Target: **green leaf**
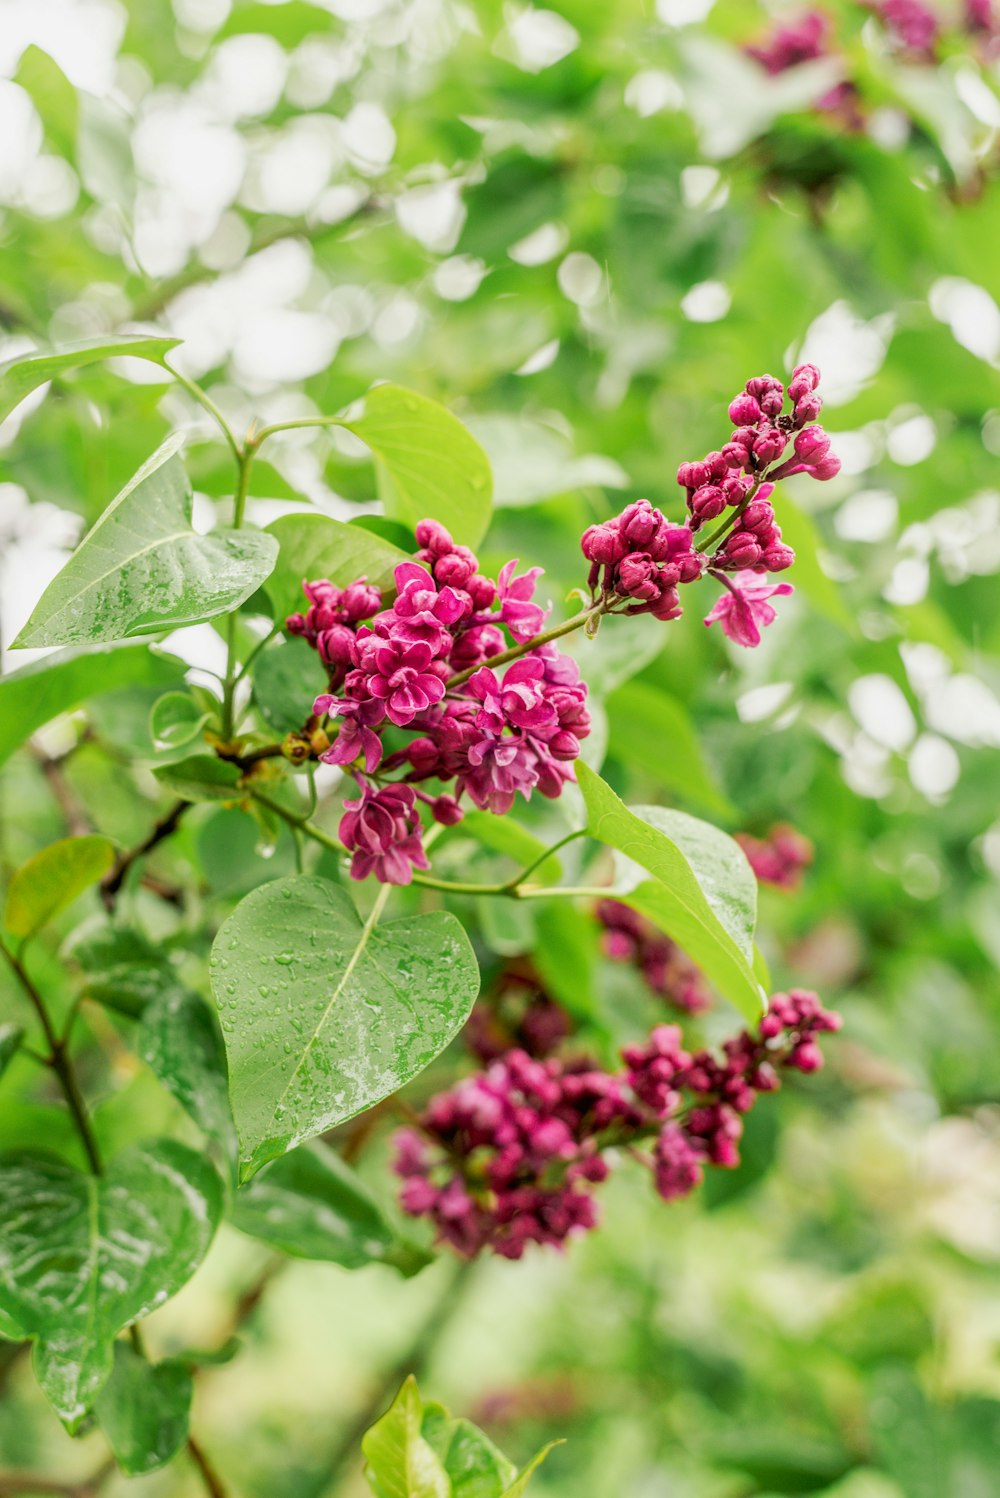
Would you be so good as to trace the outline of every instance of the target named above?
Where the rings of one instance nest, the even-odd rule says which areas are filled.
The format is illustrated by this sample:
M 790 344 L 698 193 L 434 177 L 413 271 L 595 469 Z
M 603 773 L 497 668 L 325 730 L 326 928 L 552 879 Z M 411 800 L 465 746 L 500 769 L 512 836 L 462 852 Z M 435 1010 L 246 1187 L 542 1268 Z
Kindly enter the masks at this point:
M 425 1405 L 421 1427 L 422 1434 L 441 1460 L 449 1480 L 452 1498 L 497 1498 L 516 1476 L 516 1468 L 476 1425 L 465 1419 L 453 1419 L 445 1408 L 437 1403 Z
M 0 764 L 37 729 L 61 713 L 73 711 L 90 698 L 131 685 L 165 685 L 183 680 L 184 664 L 175 657 L 159 654 L 143 644 L 102 647 L 87 651 L 65 651 L 34 662 L 7 676 L 0 678 Z
M 645 881 L 634 871 L 614 887 L 616 896 L 643 913 L 679 944 L 719 989 L 745 1016 L 754 1021 L 762 1014 L 762 993 L 753 969 L 753 932 L 756 916 L 756 883 L 740 846 L 717 829 L 683 813 L 653 807 L 627 808 L 598 775 L 579 764 L 576 771 L 588 812 L 588 831 L 654 877 Z
M 183 438 L 177 435 L 166 442 L 131 479 L 94 526 L 47 589 L 14 644 L 17 648 L 110 641 L 198 622 L 235 609 L 251 595 L 270 574 L 278 552 L 274 538 L 256 530 L 220 531 L 200 536 L 191 528 L 192 492 L 178 450 Z
M 16 871 L 10 882 L 4 911 L 3 924 L 13 935 L 25 938 L 31 935 L 103 877 L 114 861 L 114 847 L 110 840 L 100 835 L 93 834 L 59 840 L 38 852 Z
M 430 1257 L 398 1236 L 375 1198 L 351 1168 L 330 1148 L 306 1145 L 271 1163 L 237 1194 L 231 1220 L 237 1228 L 296 1257 L 331 1262 L 351 1270 L 373 1262 L 387 1262 L 410 1274 L 430 1263 Z
M 499 817 L 487 812 L 469 811 L 458 826 L 456 836 L 470 835 L 484 847 L 508 857 L 521 867 L 526 867 L 543 854 L 548 845 L 510 817 Z M 531 874 L 532 882 L 545 883 L 556 882 L 561 876 L 561 864 L 557 854 L 552 854 Z
M 149 723 L 150 736 L 155 746 L 161 749 L 173 749 L 182 747 L 198 737 L 201 730 L 210 719 L 210 713 L 203 710 L 191 695 L 185 692 L 172 691 L 157 699 L 150 712 Z
M 733 814 L 733 807 L 720 792 L 704 760 L 693 724 L 682 705 L 661 691 L 642 682 L 631 681 L 616 689 L 607 699 L 610 734 L 609 749 L 616 759 L 643 770 L 666 788 L 690 799 L 723 816 Z
M 79 110 L 76 90 L 60 67 L 50 55 L 32 43 L 24 49 L 17 66 L 15 80 L 30 96 L 43 121 L 47 135 L 60 154 L 71 160 L 75 154 Z
M 317 654 L 304 640 L 292 638 L 284 644 L 263 651 L 251 666 L 254 701 L 262 716 L 272 729 L 282 735 L 301 728 L 311 713 L 315 697 L 327 688 L 325 669 Z
M 424 1408 L 413 1376 L 405 1382 L 388 1412 L 367 1432 L 362 1441 L 362 1449 L 366 1462 L 366 1475 L 378 1498 L 452 1498 L 451 1483 L 440 1458 L 421 1432 Z
M 240 799 L 241 793 L 239 786 L 241 772 L 238 766 L 209 753 L 192 756 L 168 765 L 158 766 L 153 773 L 163 786 L 177 796 L 188 801 Z
M 281 621 L 289 614 L 303 611 L 309 605 L 302 589 L 302 582 L 326 578 L 341 588 L 364 576 L 373 585 L 385 589 L 393 587 L 393 568 L 411 558 L 386 540 L 358 527 L 318 514 L 295 514 L 278 518 L 264 531 L 278 541 L 278 558 L 265 588 L 275 608 L 275 617 Z
M 829 578 L 820 565 L 819 552 L 822 543 L 811 517 L 782 492 L 778 509 L 783 541 L 795 550 L 794 581 L 813 607 L 826 618 L 857 639 L 859 634 L 856 619 L 845 603 L 841 589 Z
M 175 971 L 162 947 L 156 946 L 140 932 L 128 927 L 109 925 L 72 946 L 71 954 L 84 970 L 83 996 L 130 1018 L 137 1018 L 153 999 L 177 986 Z
M 190 1370 L 181 1361 L 171 1360 L 152 1365 L 123 1341 L 114 1343 L 114 1364 L 110 1377 L 98 1396 L 95 1407 L 97 1418 L 119 1465 L 127 1475 L 134 1476 L 157 1470 L 171 1460 L 187 1440 L 193 1381 Z
M 600 949 L 600 934 L 596 922 L 565 900 L 540 901 L 537 913 L 537 942 L 532 957 L 546 990 L 577 1020 L 592 1024 L 599 1021 L 600 1010 L 594 986 L 594 980 Z
M 174 338 L 141 334 L 132 335 L 120 334 L 111 338 L 105 337 L 88 339 L 49 350 L 40 349 L 18 355 L 0 365 L 0 421 L 6 418 L 31 391 L 67 371 L 119 356 L 139 357 L 163 366 L 166 354 L 182 340 Z
M 549 1443 L 539 1451 L 519 1474 L 513 1483 L 501 1494 L 499 1498 L 522 1498 L 532 1477 L 554 1447 L 564 1443 L 560 1440 L 556 1440 Z
M 597 486 L 619 489 L 628 486 L 628 476 L 616 461 L 593 454 L 579 457 L 574 454 L 570 441 L 559 431 L 531 418 L 504 414 L 489 414 L 469 418 L 467 425 L 486 453 L 492 468 L 494 484 L 493 502 L 496 507 L 526 507 L 579 489 Z
M 206 1135 L 222 1144 L 227 1156 L 233 1152 L 235 1134 L 228 1099 L 225 1055 L 214 1017 L 204 1001 L 195 994 L 178 987 L 161 992 L 150 1000 L 143 1013 L 137 1041 L 137 1050 L 142 1059 L 177 1099 Z
M 423 518 L 435 518 L 451 532 L 456 541 L 475 547 L 488 529 L 491 511 L 492 477 L 488 457 L 466 427 L 444 407 L 426 397 L 387 383 L 375 387 L 342 418 L 342 425 L 356 434 L 374 453 L 386 514 L 413 527 Z
M 220 1013 L 230 1072 L 230 1094 L 240 1140 L 243 1179 L 299 1143 L 342 1122 L 397 1090 L 433 1060 L 464 1025 L 478 991 L 478 968 L 467 937 L 455 917 L 443 912 L 363 926 L 349 897 L 333 883 L 317 877 L 297 876 L 275 881 L 249 893 L 220 929 L 211 952 L 212 987 Z
M 0 1078 L 20 1046 L 24 1035 L 23 1028 L 11 1022 L 0 1024 Z
M 113 1338 L 122 1329 L 162 1304 L 188 1280 L 206 1253 L 222 1211 L 222 1185 L 213 1168 L 196 1153 L 170 1140 L 131 1147 L 113 1159 L 102 1177 L 85 1174 L 53 1157 L 32 1153 L 0 1155 L 0 1198 L 5 1203 L 0 1223 L 0 1307 L 36 1342 L 35 1370 L 44 1391 L 69 1429 L 77 1428 L 113 1370 Z

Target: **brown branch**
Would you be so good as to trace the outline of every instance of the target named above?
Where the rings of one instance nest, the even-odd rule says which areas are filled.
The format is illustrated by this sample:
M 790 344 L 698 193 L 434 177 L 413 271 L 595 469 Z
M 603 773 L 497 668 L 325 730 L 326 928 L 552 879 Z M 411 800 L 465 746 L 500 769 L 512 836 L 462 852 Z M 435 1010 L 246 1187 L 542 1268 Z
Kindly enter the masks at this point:
M 214 1498 L 227 1498 L 226 1490 L 201 1445 L 193 1436 L 189 1436 L 186 1449 L 202 1478 L 207 1492 Z
M 119 855 L 113 867 L 101 882 L 100 891 L 107 911 L 113 912 L 118 894 L 124 881 L 133 865 L 176 831 L 183 815 L 191 804 L 182 800 L 175 803 L 168 813 L 158 820 L 150 833 L 141 843 Z
M 9 1473 L 0 1473 L 0 1498 L 26 1498 L 33 1494 L 56 1495 L 60 1498 L 96 1498 L 107 1479 L 115 1469 L 114 1461 L 106 1461 L 88 1478 L 77 1481 L 67 1481 L 59 1479 L 48 1479 L 29 1474 Z
M 63 774 L 63 766 L 74 750 L 58 757 L 50 756 L 32 743 L 30 750 L 60 809 L 70 836 L 82 836 L 91 830 L 90 818 Z

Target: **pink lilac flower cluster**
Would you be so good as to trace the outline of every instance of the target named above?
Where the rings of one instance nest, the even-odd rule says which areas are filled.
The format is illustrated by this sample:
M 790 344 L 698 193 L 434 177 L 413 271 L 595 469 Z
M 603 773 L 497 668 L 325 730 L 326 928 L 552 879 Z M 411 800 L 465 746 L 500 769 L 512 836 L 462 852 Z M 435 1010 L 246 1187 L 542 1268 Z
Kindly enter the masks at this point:
M 484 1065 L 498 1059 L 512 1049 L 520 1049 L 535 1059 L 551 1056 L 572 1033 L 569 1015 L 537 983 L 515 973 L 505 973 L 493 990 L 476 1004 L 463 1032 L 463 1039 L 470 1050 Z
M 286 627 L 314 645 L 327 667 L 331 689 L 315 699 L 313 714 L 339 720 L 337 736 L 320 757 L 353 773 L 361 798 L 346 803 L 339 836 L 352 855 L 351 876 L 399 884 L 411 882 L 413 869 L 426 868 L 418 802 L 425 803 L 437 821 L 450 825 L 462 819 L 461 797 L 497 814 L 509 810 L 516 794 L 556 797 L 573 777 L 571 767 L 590 728 L 585 687 L 575 663 L 549 643 L 527 648 L 542 629 L 548 612 L 532 600 L 540 568 L 516 576 L 516 561 L 507 562 L 495 581 L 480 574 L 476 557 L 436 522 L 427 519 L 417 526 L 418 559 L 395 567 L 395 601 L 383 610 L 381 593 L 361 580 L 343 591 L 325 581 L 305 583 L 309 612 L 291 616 Z M 389 726 L 415 735 L 405 746 L 386 754 L 381 735 Z M 510 640 L 525 650 L 502 674 L 487 663 L 508 649 Z M 454 793 L 431 794 L 414 786 L 428 780 L 455 784 Z
M 611 959 L 638 967 L 649 989 L 666 1002 L 691 1015 L 699 1014 L 711 1006 L 712 1000 L 706 981 L 700 970 L 677 945 L 631 908 L 618 901 L 607 899 L 598 903 L 596 915 L 603 928 L 603 950 Z
M 745 45 L 744 51 L 762 66 L 771 77 L 804 63 L 836 55 L 833 43 L 831 18 L 819 10 L 810 10 L 795 18 L 776 23 L 771 33 L 762 41 Z M 822 112 L 838 115 L 845 126 L 854 129 L 860 128 L 862 121 L 857 105 L 857 87 L 850 80 L 842 79 L 816 99 L 815 107 Z
M 745 1031 L 725 1044 L 721 1057 L 705 1050 L 687 1053 L 678 1026 L 657 1026 L 644 1044 L 623 1050 L 624 1072 L 608 1073 L 587 1059 L 539 1061 L 516 1049 L 432 1100 L 417 1124 L 397 1134 L 395 1168 L 402 1181 L 400 1204 L 409 1215 L 429 1218 L 439 1239 L 469 1258 L 486 1249 L 508 1258 L 520 1259 L 529 1243 L 557 1245 L 598 1223 L 593 1188 L 607 1178 L 614 1149 L 653 1143 L 647 1160 L 659 1195 L 668 1202 L 689 1193 L 701 1182 L 706 1165 L 733 1169 L 738 1163 L 742 1121 L 760 1093 L 776 1090 L 782 1068 L 812 1073 L 823 1063 L 816 1036 L 840 1028 L 840 1016 L 824 1010 L 815 994 L 798 989 L 775 997 L 755 1036 Z
M 900 49 L 914 58 L 929 60 L 933 58 L 940 28 L 938 17 L 922 0 L 871 0 L 871 7 L 884 23 L 892 40 Z
M 818 369 L 810 363 L 795 368 L 787 389 L 770 374 L 752 378 L 728 406 L 734 428 L 727 443 L 701 460 L 681 463 L 677 477 L 687 496 L 688 520 L 684 525 L 671 523 L 644 498 L 631 504 L 616 518 L 587 528 L 580 543 L 590 566 L 588 581 L 592 603 L 602 602 L 604 611 L 631 614 L 649 613 L 660 620 L 673 620 L 682 614 L 679 589 L 708 573 L 727 589 L 704 622 L 720 622 L 727 636 L 743 646 L 759 645 L 762 629 L 776 616 L 769 598 L 794 591 L 788 583 L 769 583 L 766 574 L 786 570 L 794 561 L 794 551 L 783 542 L 772 501 L 776 481 L 800 473 L 825 481 L 839 473 L 840 463 L 823 428 L 815 423 L 822 407 Z M 701 547 L 693 539 L 703 526 L 726 517 Z
M 813 860 L 813 847 L 810 841 L 789 824 L 782 823 L 772 827 L 765 838 L 757 838 L 748 833 L 736 833 L 736 840 L 743 849 L 759 882 L 790 890 L 799 886 L 804 871 Z

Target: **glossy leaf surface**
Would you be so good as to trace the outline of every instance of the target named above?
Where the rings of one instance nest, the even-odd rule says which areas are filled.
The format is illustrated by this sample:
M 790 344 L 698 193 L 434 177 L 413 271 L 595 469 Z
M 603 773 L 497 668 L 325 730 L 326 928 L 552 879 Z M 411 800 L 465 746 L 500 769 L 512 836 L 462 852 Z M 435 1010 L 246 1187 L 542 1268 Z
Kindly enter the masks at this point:
M 201 536 L 191 528 L 192 492 L 178 452 L 182 438 L 170 438 L 133 477 L 107 509 L 45 592 L 14 644 L 21 647 L 104 642 L 161 631 L 205 620 L 238 607 L 268 577 L 278 553 L 274 539 L 259 531 L 217 531 Z
M 342 1122 L 398 1089 L 442 1051 L 467 1019 L 478 990 L 478 969 L 468 939 L 455 917 L 444 912 L 395 920 L 371 928 L 363 926 L 349 897 L 335 885 L 319 877 L 297 876 L 268 883 L 247 896 L 220 929 L 212 951 L 212 981 L 229 1061 L 231 1099 L 239 1135 L 243 1178 L 299 1143 Z

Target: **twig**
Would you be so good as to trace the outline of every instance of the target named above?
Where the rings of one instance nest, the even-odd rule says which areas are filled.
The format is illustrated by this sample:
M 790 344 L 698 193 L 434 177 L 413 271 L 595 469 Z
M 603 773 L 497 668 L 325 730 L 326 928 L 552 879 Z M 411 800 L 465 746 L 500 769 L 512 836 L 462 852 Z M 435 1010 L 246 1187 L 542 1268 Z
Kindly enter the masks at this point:
M 33 1494 L 56 1495 L 60 1498 L 96 1498 L 105 1482 L 115 1469 L 114 1461 L 110 1460 L 103 1463 L 90 1477 L 77 1481 L 68 1481 L 42 1478 L 34 1475 L 13 1473 L 0 1474 L 0 1498 L 24 1498 Z
M 187 1451 L 198 1470 L 204 1482 L 206 1490 L 213 1498 L 227 1498 L 227 1493 L 200 1443 L 193 1436 L 189 1436 L 187 1443 Z
M 59 757 L 50 756 L 37 746 L 31 743 L 30 750 L 60 809 L 70 836 L 82 836 L 91 830 L 90 820 L 84 808 L 67 781 L 63 772 L 63 766 L 75 749 Z
M 100 890 L 106 909 L 110 912 L 114 910 L 117 896 L 129 871 L 134 864 L 175 832 L 183 815 L 191 803 L 184 801 L 177 801 L 167 814 L 156 822 L 151 832 L 141 843 L 119 855 L 112 869 L 101 883 Z

